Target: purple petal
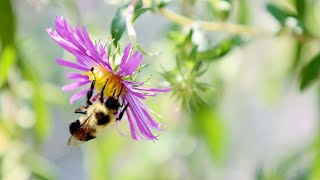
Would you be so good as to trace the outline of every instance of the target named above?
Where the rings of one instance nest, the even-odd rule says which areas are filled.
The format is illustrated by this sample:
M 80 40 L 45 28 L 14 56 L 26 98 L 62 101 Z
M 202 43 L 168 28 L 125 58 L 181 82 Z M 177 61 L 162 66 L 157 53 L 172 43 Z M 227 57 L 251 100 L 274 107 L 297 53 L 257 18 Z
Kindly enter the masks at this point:
M 134 122 L 137 124 L 139 131 L 144 138 L 150 140 L 158 139 L 153 135 L 149 128 L 149 126 L 155 129 L 159 130 L 160 124 L 160 123 L 154 121 L 150 115 L 145 116 L 148 114 L 146 110 L 147 110 L 146 106 L 143 105 L 137 98 L 133 98 L 134 96 L 127 92 L 126 97 L 125 97 L 127 102 L 129 103 L 129 108 L 132 113 Z M 145 112 L 141 109 L 145 108 Z
M 92 59 L 100 65 L 103 65 L 101 61 L 97 61 L 97 60 L 101 60 L 101 57 L 100 57 L 98 52 L 96 48 L 93 44 L 87 32 L 85 27 L 83 25 L 82 29 L 82 33 L 84 40 L 85 43 L 87 48 L 86 54 L 90 56 L 91 58 L 92 56 Z
M 71 103 L 69 104 L 73 104 L 77 99 L 79 99 L 86 94 L 87 94 L 87 92 L 91 89 L 89 88 L 87 89 L 82 91 L 75 94 L 71 97 L 69 102 Z
M 83 52 L 76 47 L 73 43 L 64 39 L 55 32 L 50 31 L 50 29 L 49 28 L 48 32 L 52 39 L 57 43 L 64 49 L 73 54 L 77 57 L 84 59 L 91 59 L 87 61 L 90 61 L 91 63 L 98 64 L 90 58 L 85 52 Z
M 171 90 L 171 87 L 168 87 L 164 89 L 155 88 L 151 88 L 137 87 L 133 87 L 134 89 L 143 91 L 152 92 L 167 92 Z
M 56 19 L 56 31 L 60 34 L 61 34 L 63 33 L 62 37 L 70 42 L 75 46 L 76 46 L 79 51 L 84 52 L 85 52 L 85 49 L 82 44 L 82 41 L 79 41 L 78 35 L 76 33 L 72 28 L 67 22 L 67 21 L 62 18 L 64 17 L 61 17 L 61 21 L 60 21 Z
M 125 65 L 128 59 L 130 52 L 130 51 L 132 47 L 130 42 L 126 47 L 123 53 L 123 54 L 120 65 L 119 70 L 119 72 L 117 73 L 122 74 L 125 67 Z
M 69 84 L 62 87 L 62 90 L 65 91 L 70 91 L 82 86 L 89 83 L 90 82 L 92 82 L 88 79 L 85 81 L 80 81 Z
M 57 17 L 55 21 L 56 30 L 54 31 L 51 29 L 47 29 L 48 34 L 52 37 L 51 38 L 63 48 L 76 56 L 77 58 L 78 63 L 84 66 L 92 67 L 95 63 L 96 64 L 104 66 L 105 64 L 97 50 L 97 47 L 95 47 L 90 39 L 88 34 L 84 27 L 83 27 L 81 32 L 79 26 L 76 26 L 76 30 L 72 29 L 72 27 L 65 21 L 63 17 Z
M 127 98 L 129 102 L 130 100 L 130 106 L 135 109 L 135 110 L 140 118 L 140 119 L 146 123 L 154 129 L 159 130 L 159 128 L 161 125 L 158 121 L 154 120 L 155 118 L 147 112 L 148 109 L 146 105 L 142 103 L 139 99 L 129 94 L 129 96 L 127 93 Z
M 75 69 L 77 69 L 83 71 L 89 71 L 90 69 L 89 67 L 85 67 L 75 63 L 63 60 L 64 59 L 58 59 L 60 58 L 56 59 L 56 63 L 63 66 L 68 67 Z
M 93 62 L 90 58 L 86 57 L 85 57 L 81 55 L 82 56 L 76 56 L 76 59 L 78 63 L 84 66 L 88 67 L 92 67 L 94 63 L 95 64 L 97 64 Z
M 134 140 L 138 140 L 140 139 L 137 135 L 136 129 L 134 123 L 133 125 L 133 120 L 130 114 L 131 114 L 130 110 L 128 109 L 126 113 L 127 115 L 130 128 L 131 135 Z
M 144 121 L 140 119 L 139 115 L 135 111 L 135 109 L 131 108 L 131 103 L 128 109 L 131 111 L 131 112 L 133 116 L 133 120 L 134 118 L 137 125 L 141 135 L 146 139 L 148 140 L 155 139 L 157 138 L 152 134 L 152 133 L 148 127 L 144 122 Z
M 83 80 L 87 80 L 88 78 L 88 76 L 85 76 L 81 74 L 77 73 L 67 73 L 66 77 L 69 79 L 74 79 Z
M 125 65 L 123 72 L 123 76 L 127 76 L 132 74 L 138 67 L 141 64 L 143 57 L 142 53 L 141 55 L 138 51 L 136 52 L 130 57 Z
M 134 90 L 132 86 L 127 84 L 128 83 L 123 83 L 126 88 L 128 92 L 129 93 L 133 94 L 133 95 L 142 99 L 145 99 L 145 94 L 142 93 Z
M 78 37 L 80 41 L 83 42 L 84 42 L 84 39 L 81 33 L 80 27 L 77 25 L 76 28 L 77 39 Z

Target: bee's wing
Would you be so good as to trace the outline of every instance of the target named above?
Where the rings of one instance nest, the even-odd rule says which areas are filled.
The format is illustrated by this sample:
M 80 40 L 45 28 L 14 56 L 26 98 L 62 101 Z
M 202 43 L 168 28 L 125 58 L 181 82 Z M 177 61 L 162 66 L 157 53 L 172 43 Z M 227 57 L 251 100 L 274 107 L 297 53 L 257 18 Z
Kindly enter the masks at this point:
M 76 137 L 72 135 L 69 139 L 67 145 L 70 146 L 76 146 L 76 147 L 84 143 L 86 141 L 81 141 L 76 138 Z
M 86 135 L 87 132 L 88 134 L 88 129 L 90 128 L 89 126 L 89 122 L 88 120 L 90 119 L 91 115 L 90 116 L 86 118 L 86 119 L 79 129 L 78 129 L 73 136 L 72 134 L 68 141 L 67 145 L 70 146 L 78 146 L 84 143 L 86 141 L 82 141 L 77 138 L 77 136 L 78 136 L 82 137 L 80 136 Z

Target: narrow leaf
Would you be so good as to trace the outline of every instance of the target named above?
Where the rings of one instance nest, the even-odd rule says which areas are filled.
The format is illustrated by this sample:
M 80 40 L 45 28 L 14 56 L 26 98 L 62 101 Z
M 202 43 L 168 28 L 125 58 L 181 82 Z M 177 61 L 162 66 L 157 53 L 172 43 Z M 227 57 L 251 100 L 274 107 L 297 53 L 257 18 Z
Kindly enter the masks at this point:
M 50 118 L 48 110 L 48 106 L 45 100 L 43 93 L 47 93 L 42 90 L 41 82 L 40 78 L 34 70 L 22 57 L 22 55 L 20 55 L 17 60 L 18 60 L 18 65 L 24 78 L 30 81 L 32 85 L 34 92 L 32 99 L 32 103 L 35 113 L 36 117 L 35 132 L 34 132 L 37 138 L 37 140 L 42 141 L 46 136 L 49 130 L 50 126 Z
M 229 52 L 235 47 L 241 44 L 242 42 L 242 40 L 236 37 L 235 37 L 223 41 L 211 49 L 205 51 L 199 52 L 198 53 L 198 59 L 201 60 L 206 60 L 211 61 L 221 57 L 225 55 Z
M 295 42 L 295 49 L 292 65 L 291 70 L 294 71 L 298 68 L 301 62 L 302 58 L 301 56 L 302 52 L 302 51 L 304 44 L 300 42 Z
M 1 45 L 2 47 L 6 47 L 6 46 L 14 43 L 14 40 L 16 28 L 16 21 L 15 16 L 12 9 L 11 2 L 10 0 L 3 0 L 5 1 L 1 1 L 0 10 L 0 35 Z
M 126 6 L 122 6 L 117 9 L 115 16 L 112 21 L 111 28 L 111 34 L 113 41 L 114 39 L 113 43 L 116 47 L 118 42 L 121 38 L 121 37 L 125 30 L 126 26 L 126 19 L 125 14 Z
M 227 143 L 228 139 L 227 134 L 227 130 L 225 125 L 219 115 L 217 111 L 213 109 L 206 105 L 202 104 L 200 108 L 199 107 L 199 111 L 193 114 L 194 120 L 197 124 L 196 126 L 195 124 L 196 132 L 201 136 L 208 146 L 208 148 L 213 158 L 217 160 L 223 160 L 226 152 Z
M 4 84 L 7 78 L 8 73 L 11 68 L 14 64 L 16 57 L 14 48 L 11 46 L 6 46 L 3 50 L 1 55 L 0 58 L 0 87 Z
M 306 10 L 307 7 L 306 0 L 296 0 L 296 5 L 298 16 L 298 20 L 299 18 L 300 22 L 303 22 L 305 17 L 306 12 L 307 8 Z
M 284 25 L 287 18 L 290 17 L 295 17 L 294 15 L 287 11 L 286 11 L 271 3 L 268 3 L 266 7 L 267 9 L 272 15 L 275 19 L 277 19 L 280 24 Z
M 238 23 L 243 24 L 248 24 L 249 19 L 250 15 L 250 11 L 249 7 L 248 0 L 239 0 L 239 5 L 238 16 L 237 20 L 238 18 Z
M 302 90 L 304 90 L 319 78 L 320 68 L 320 53 L 312 59 L 308 64 L 304 66 L 301 72 L 300 77 L 301 77 L 300 88 Z
M 133 24 L 135 20 L 141 15 L 146 12 L 150 10 L 152 10 L 152 8 L 141 8 L 137 10 L 133 13 L 133 15 L 131 21 Z

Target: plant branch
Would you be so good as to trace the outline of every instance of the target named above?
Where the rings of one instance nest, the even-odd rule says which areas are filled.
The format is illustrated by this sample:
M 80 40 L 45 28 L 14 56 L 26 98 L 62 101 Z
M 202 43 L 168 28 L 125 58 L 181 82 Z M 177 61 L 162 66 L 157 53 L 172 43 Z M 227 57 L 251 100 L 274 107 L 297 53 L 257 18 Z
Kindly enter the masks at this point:
M 128 34 L 130 38 L 136 37 L 136 34 L 131 22 L 131 21 L 133 14 L 135 6 L 138 2 L 138 0 L 132 0 L 127 9 L 126 14 L 126 26 Z
M 238 24 L 234 24 L 225 22 L 217 22 L 201 21 L 197 21 L 179 14 L 165 8 L 159 9 L 159 13 L 167 18 L 172 21 L 181 25 L 186 26 L 191 26 L 197 24 L 202 30 L 207 31 L 216 31 L 227 32 L 237 34 L 246 35 L 257 36 L 266 35 L 270 35 L 270 33 L 265 31 L 260 30 L 250 27 Z
M 161 8 L 158 12 L 165 17 L 174 22 L 183 26 L 191 26 L 196 25 L 200 28 L 205 31 L 226 32 L 240 35 L 257 36 L 263 36 L 272 37 L 278 35 L 274 33 L 269 31 L 268 31 L 255 28 L 239 24 L 232 23 L 226 22 L 215 22 L 196 20 L 187 17 L 170 10 L 165 8 Z M 313 40 L 320 41 L 320 38 L 305 34 L 304 34 L 285 33 L 287 34 L 282 34 L 282 35 L 291 37 L 297 40 L 297 41 L 305 43 Z

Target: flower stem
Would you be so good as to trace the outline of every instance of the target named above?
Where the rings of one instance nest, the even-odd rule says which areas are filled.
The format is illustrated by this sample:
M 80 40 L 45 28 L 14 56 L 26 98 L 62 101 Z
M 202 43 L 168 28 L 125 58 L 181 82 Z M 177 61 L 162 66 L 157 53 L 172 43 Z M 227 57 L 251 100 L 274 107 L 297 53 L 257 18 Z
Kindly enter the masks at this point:
M 161 8 L 158 12 L 165 17 L 172 21 L 183 26 L 191 26 L 196 25 L 200 28 L 205 31 L 220 32 L 224 32 L 236 34 L 240 35 L 257 36 L 273 37 L 277 35 L 275 33 L 268 31 L 255 28 L 239 24 L 232 23 L 228 22 L 215 22 L 196 20 L 187 17 L 170 10 L 165 8 Z M 312 36 L 308 34 L 301 34 L 285 33 L 287 34 L 282 34 L 282 36 L 288 36 L 293 38 L 300 42 L 304 42 L 302 43 L 308 42 L 312 40 L 320 41 L 319 37 Z
M 271 33 L 264 31 L 260 30 L 250 27 L 238 24 L 234 24 L 225 22 L 217 22 L 201 21 L 197 21 L 179 14 L 165 8 L 159 9 L 159 13 L 167 18 L 172 21 L 181 25 L 186 26 L 198 25 L 202 30 L 207 31 L 217 31 L 233 33 L 235 34 L 248 35 L 255 36 L 268 35 Z
M 131 21 L 133 14 L 135 6 L 138 2 L 138 0 L 132 0 L 127 9 L 126 16 L 126 26 L 128 34 L 130 38 L 131 40 L 131 38 L 135 38 L 136 36 L 136 34 L 131 22 Z

